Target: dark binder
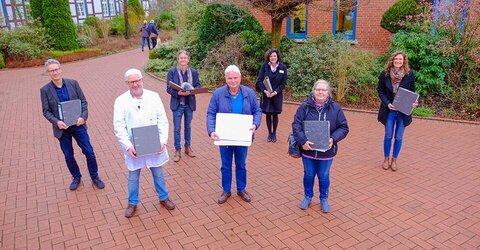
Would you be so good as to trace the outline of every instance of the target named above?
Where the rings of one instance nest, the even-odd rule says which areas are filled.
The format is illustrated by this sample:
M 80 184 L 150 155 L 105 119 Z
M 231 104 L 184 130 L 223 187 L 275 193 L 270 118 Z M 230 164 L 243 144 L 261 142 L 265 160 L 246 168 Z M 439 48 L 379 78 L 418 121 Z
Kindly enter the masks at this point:
M 59 119 L 61 120 L 68 126 L 76 125 L 77 121 L 81 114 L 81 101 L 80 99 L 77 99 L 68 101 L 62 102 L 61 101 L 58 105 L 59 115 Z
M 157 125 L 152 125 L 148 126 L 138 127 L 131 129 L 133 142 L 136 153 L 136 156 L 142 156 L 160 153 L 161 151 L 161 145 L 158 127 Z
M 179 91 L 190 91 L 190 93 L 194 95 L 197 94 L 207 93 L 210 91 L 206 88 L 199 88 L 195 89 L 191 84 L 187 83 L 182 84 L 181 86 L 171 81 L 169 81 L 169 83 L 170 87 Z
M 266 90 L 271 93 L 273 92 L 273 87 L 272 89 L 271 83 L 268 76 L 265 76 L 263 83 Z
M 330 121 L 304 121 L 303 123 L 304 127 L 304 131 L 308 141 L 315 143 L 311 146 L 314 150 L 324 152 L 329 150 L 330 128 Z
M 407 89 L 400 87 L 399 88 L 394 98 L 394 100 L 392 104 L 395 108 L 395 109 L 404 114 L 409 115 L 412 113 L 413 107 L 413 103 L 414 103 L 418 100 L 419 96 L 418 94 Z

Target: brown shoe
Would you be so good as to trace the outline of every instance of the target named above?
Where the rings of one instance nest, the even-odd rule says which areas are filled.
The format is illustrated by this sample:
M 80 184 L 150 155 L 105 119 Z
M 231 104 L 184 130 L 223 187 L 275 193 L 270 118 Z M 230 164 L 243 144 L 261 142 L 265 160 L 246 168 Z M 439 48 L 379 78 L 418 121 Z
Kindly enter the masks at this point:
M 237 195 L 241 197 L 241 199 L 245 201 L 246 202 L 251 202 L 251 196 L 246 190 L 242 192 L 237 192 Z
M 181 152 L 180 150 L 176 150 L 174 156 L 174 162 L 179 162 L 181 158 Z
M 397 161 L 396 161 L 397 159 L 396 158 L 392 158 L 390 163 L 390 167 L 393 172 L 397 171 L 398 169 Z
M 226 202 L 231 195 L 231 192 L 222 192 L 222 193 L 218 199 L 218 204 L 222 204 Z
M 129 204 L 125 211 L 125 217 L 128 218 L 132 218 L 130 217 L 134 216 L 137 206 L 138 205 L 135 205 Z
M 384 170 L 388 170 L 390 167 L 390 162 L 388 157 L 385 157 L 383 164 L 382 162 L 382 167 Z
M 171 210 L 175 209 L 175 204 L 167 198 L 168 199 L 166 199 L 162 201 L 160 201 L 160 204 L 164 206 L 167 210 Z
M 193 157 L 197 157 L 196 156 L 191 147 L 185 147 L 185 154 L 193 158 Z

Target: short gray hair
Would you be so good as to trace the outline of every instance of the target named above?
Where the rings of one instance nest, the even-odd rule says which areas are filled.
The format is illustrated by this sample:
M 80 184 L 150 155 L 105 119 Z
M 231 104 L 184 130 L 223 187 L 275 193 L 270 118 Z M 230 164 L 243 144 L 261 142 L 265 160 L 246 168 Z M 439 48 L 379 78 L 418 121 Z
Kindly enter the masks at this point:
M 133 68 L 128 70 L 125 72 L 125 81 L 128 81 L 128 77 L 134 75 L 136 75 L 140 77 L 141 78 L 143 78 L 141 71 L 137 69 Z
M 50 58 L 51 59 L 46 60 L 45 64 L 44 65 L 46 69 L 50 64 L 56 64 L 60 66 L 60 62 L 58 60 Z
M 328 90 L 329 96 L 331 96 L 332 89 L 331 88 L 330 84 L 327 80 L 319 79 L 321 80 L 317 80 L 314 84 L 312 88 L 312 89 L 311 93 L 313 94 L 317 86 L 317 85 L 321 84 L 325 84 L 326 85 Z
M 241 75 L 240 69 L 235 65 L 229 65 L 225 70 L 225 75 L 229 72 L 233 72 L 237 73 Z
M 188 56 L 189 59 L 190 57 L 190 53 L 187 51 L 183 49 L 178 51 L 176 57 L 177 55 L 177 60 L 178 58 L 181 54 L 184 54 Z

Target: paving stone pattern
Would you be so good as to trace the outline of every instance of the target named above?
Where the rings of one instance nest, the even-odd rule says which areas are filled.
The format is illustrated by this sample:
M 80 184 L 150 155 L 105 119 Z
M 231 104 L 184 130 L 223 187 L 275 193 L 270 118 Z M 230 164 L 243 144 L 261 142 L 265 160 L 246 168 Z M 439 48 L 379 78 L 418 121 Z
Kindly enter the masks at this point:
M 330 200 L 332 213 L 324 214 L 320 211 L 317 180 L 315 197 L 308 211 L 299 210 L 298 206 L 303 196 L 303 171 L 301 160 L 288 157 L 286 140 L 297 105 L 286 105 L 281 115 L 277 143 L 267 143 L 266 125 L 262 124 L 248 153 L 248 190 L 253 196 L 252 203 L 245 203 L 235 194 L 224 204 L 218 205 L 216 201 L 221 191 L 219 151 L 207 135 L 205 121 L 210 94 L 199 95 L 193 121 L 192 145 L 197 155 L 196 159 L 183 157 L 179 163 L 169 162 L 164 166 L 171 199 L 178 205 L 175 210 L 169 211 L 159 205 L 150 172 L 144 170 L 141 178 L 140 203 L 135 217 L 128 219 L 123 216 L 127 203 L 127 172 L 119 145 L 114 135 L 112 122 L 113 104 L 116 97 L 127 90 L 122 74 L 131 67 L 143 68 L 149 57 L 138 49 L 113 55 L 62 65 L 64 78 L 77 79 L 85 92 L 89 105 L 89 133 L 100 166 L 99 173 L 107 187 L 101 191 L 92 186 L 81 150 L 75 145 L 76 155 L 83 174 L 82 184 L 76 192 L 68 189 L 71 179 L 57 140 L 53 136 L 50 124 L 42 116 L 39 90 L 49 79 L 42 67 L 0 71 L 0 248 L 5 249 L 175 249 L 189 248 L 214 249 L 218 248 L 279 249 L 480 249 L 480 125 L 417 119 L 406 130 L 397 172 L 383 171 L 380 166 L 382 161 L 383 127 L 372 113 L 346 111 L 351 133 L 339 146 L 339 153 L 332 166 Z M 169 109 L 169 97 L 164 89 L 166 84 L 145 74 L 145 88 L 159 92 L 165 106 L 170 123 L 169 152 L 173 157 L 172 113 Z

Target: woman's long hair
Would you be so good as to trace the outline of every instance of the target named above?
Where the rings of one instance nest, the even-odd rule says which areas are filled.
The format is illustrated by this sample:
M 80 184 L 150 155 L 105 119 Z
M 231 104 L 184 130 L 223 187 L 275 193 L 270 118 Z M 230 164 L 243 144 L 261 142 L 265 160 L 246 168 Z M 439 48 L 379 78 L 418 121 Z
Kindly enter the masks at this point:
M 408 62 L 408 58 L 406 54 L 402 51 L 395 51 L 388 60 L 384 71 L 386 76 L 388 76 L 390 73 L 391 68 L 395 67 L 394 66 L 393 64 L 394 58 L 395 57 L 400 54 L 401 55 L 403 56 L 404 60 L 402 68 L 404 69 L 405 75 L 408 75 L 410 71 L 409 63 Z

